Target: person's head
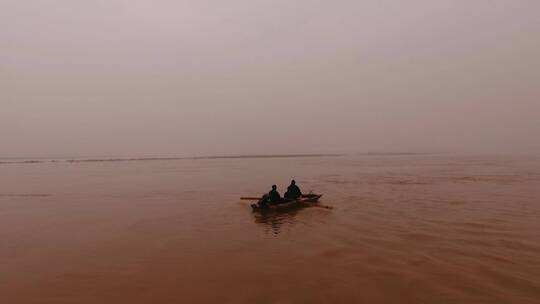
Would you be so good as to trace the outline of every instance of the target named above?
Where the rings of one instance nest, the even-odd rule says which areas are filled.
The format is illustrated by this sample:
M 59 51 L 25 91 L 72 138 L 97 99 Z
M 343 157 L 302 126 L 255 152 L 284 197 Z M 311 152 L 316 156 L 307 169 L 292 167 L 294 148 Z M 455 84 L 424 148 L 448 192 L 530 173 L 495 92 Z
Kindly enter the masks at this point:
M 277 188 L 277 186 L 276 185 L 272 185 L 272 190 L 276 190 Z
M 292 180 L 291 183 L 291 185 L 295 185 L 296 184 L 295 180 Z

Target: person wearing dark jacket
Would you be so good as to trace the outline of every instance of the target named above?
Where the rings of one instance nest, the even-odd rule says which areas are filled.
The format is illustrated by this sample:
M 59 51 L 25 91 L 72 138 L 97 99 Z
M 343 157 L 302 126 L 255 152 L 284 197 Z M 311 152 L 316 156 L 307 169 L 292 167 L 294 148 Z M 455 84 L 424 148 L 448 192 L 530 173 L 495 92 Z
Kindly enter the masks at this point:
M 281 197 L 278 191 L 277 190 L 277 186 L 273 184 L 272 189 L 268 194 L 268 198 L 271 203 L 278 203 L 282 202 L 283 199 Z
M 293 180 L 292 179 L 291 184 L 288 188 L 286 193 L 285 194 L 285 198 L 290 199 L 296 199 L 301 197 L 302 195 L 300 188 L 297 186 L 295 180 Z

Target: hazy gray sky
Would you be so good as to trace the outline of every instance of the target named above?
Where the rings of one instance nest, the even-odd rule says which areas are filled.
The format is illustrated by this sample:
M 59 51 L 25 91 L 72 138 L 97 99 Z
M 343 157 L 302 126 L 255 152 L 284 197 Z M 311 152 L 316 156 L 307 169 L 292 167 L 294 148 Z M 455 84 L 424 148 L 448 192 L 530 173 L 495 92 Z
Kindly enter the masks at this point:
M 540 0 L 393 0 L 336 1 L 234 0 L 225 1 L 105 0 L 0 0 L 0 156 L 107 155 L 206 155 L 229 154 L 392 151 L 507 152 L 540 152 Z

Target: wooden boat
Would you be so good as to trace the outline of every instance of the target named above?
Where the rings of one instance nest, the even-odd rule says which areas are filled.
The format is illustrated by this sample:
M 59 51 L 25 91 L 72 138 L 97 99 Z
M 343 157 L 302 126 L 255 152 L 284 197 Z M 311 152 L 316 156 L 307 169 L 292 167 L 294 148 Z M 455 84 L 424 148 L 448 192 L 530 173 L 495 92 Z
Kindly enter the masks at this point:
M 266 207 L 262 208 L 257 204 L 251 204 L 252 210 L 284 210 L 292 208 L 297 208 L 307 206 L 317 202 L 323 195 L 315 194 L 303 194 L 300 198 L 293 200 L 285 200 L 284 202 L 277 204 L 270 204 Z

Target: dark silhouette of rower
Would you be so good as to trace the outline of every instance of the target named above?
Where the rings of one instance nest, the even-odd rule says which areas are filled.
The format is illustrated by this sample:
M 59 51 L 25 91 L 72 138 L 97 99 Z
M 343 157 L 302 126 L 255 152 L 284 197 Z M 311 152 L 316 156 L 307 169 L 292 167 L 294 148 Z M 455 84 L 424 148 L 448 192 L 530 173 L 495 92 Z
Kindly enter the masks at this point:
M 272 189 L 269 193 L 264 194 L 262 197 L 257 203 L 261 208 L 268 208 L 269 203 L 270 204 L 276 204 L 283 203 L 284 199 L 282 198 L 277 190 L 277 186 L 273 184 Z
M 287 191 L 284 195 L 285 198 L 288 199 L 296 199 L 302 196 L 302 193 L 300 189 L 296 184 L 295 180 L 292 180 L 290 185 L 287 190 Z
M 278 191 L 277 190 L 277 186 L 273 184 L 272 189 L 268 194 L 268 198 L 271 204 L 272 203 L 277 203 L 282 202 L 283 199 L 281 197 Z

